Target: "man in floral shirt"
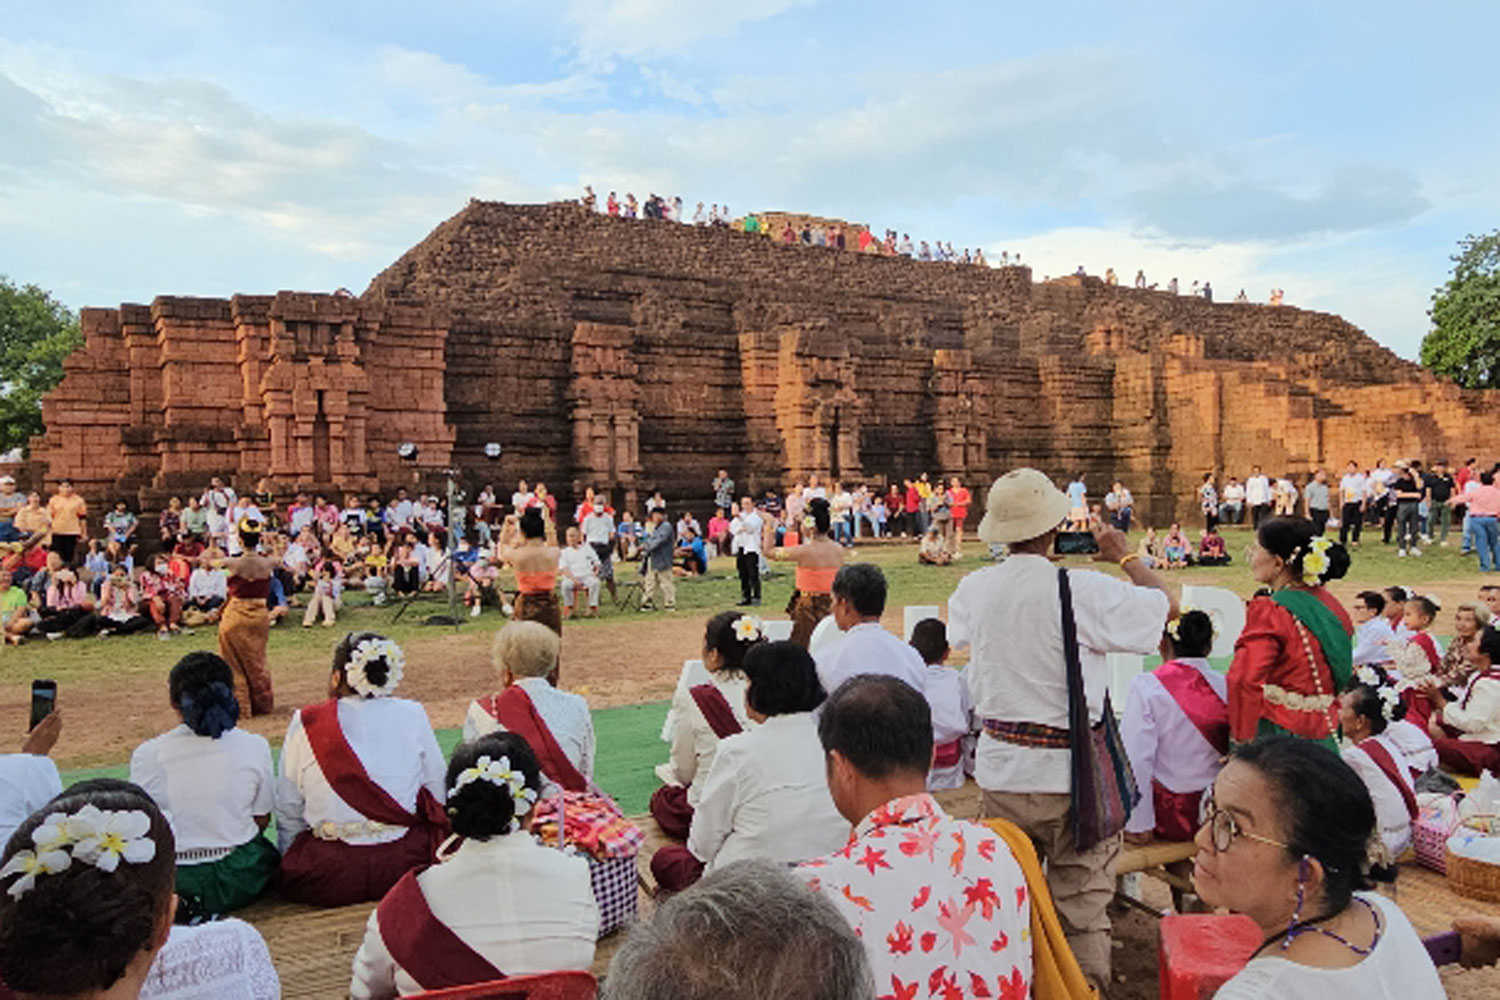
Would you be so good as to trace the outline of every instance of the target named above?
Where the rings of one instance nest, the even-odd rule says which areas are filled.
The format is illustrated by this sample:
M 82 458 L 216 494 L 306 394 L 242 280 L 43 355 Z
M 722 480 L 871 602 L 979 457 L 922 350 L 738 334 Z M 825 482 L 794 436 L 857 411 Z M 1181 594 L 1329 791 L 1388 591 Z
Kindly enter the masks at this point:
M 1022 1000 L 1029 997 L 1032 972 L 1029 899 L 1022 870 L 1002 839 L 983 825 L 951 819 L 924 789 L 933 748 L 930 709 L 924 697 L 900 679 L 879 675 L 859 675 L 842 684 L 824 705 L 818 731 L 827 759 L 830 792 L 841 814 L 856 826 L 848 846 L 829 858 L 809 863 L 798 869 L 812 888 L 833 902 L 865 943 L 880 1000 L 992 998 Z

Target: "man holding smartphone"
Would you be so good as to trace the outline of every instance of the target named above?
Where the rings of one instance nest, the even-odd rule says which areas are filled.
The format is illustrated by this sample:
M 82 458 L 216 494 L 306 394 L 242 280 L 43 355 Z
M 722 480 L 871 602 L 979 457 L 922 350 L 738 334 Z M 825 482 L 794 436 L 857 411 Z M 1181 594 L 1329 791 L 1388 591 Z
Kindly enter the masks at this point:
M 1082 852 L 1075 848 L 1071 816 L 1071 771 L 1067 664 L 1062 635 L 1062 605 L 1058 570 L 1049 557 L 1074 504 L 1040 471 L 1018 468 L 993 483 L 978 532 L 982 541 L 1007 545 L 1009 559 L 965 576 L 948 601 L 950 644 L 971 649 L 966 674 L 984 731 L 977 749 L 975 777 L 983 792 L 980 816 L 1007 818 L 1025 830 L 1049 868 L 1049 885 L 1071 945 L 1086 976 L 1102 991 L 1110 985 L 1110 924 L 1107 908 L 1115 890 L 1112 872 L 1120 841 L 1118 834 Z M 1079 656 L 1091 726 L 1099 723 L 1109 679 L 1106 654 L 1116 652 L 1149 655 L 1158 649 L 1165 623 L 1177 614 L 1177 605 L 1160 577 L 1131 549 L 1123 532 L 1095 523 L 1092 532 L 1097 548 L 1096 561 L 1118 564 L 1127 578 L 1082 569 L 1068 572 Z
M 24 739 L 19 754 L 0 754 L 0 845 L 6 843 L 14 830 L 34 812 L 42 807 L 62 791 L 60 775 L 55 764 L 48 756 L 55 745 L 61 731 L 62 719 L 59 713 L 54 709 L 38 721 Z

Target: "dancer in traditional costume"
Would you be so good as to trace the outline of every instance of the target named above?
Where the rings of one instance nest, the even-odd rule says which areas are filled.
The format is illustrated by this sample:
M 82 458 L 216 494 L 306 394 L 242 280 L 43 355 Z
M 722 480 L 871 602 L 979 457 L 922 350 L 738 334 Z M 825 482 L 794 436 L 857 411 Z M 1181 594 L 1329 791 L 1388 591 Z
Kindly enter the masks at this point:
M 447 769 L 447 809 L 454 835 L 439 854 L 437 865 L 406 873 L 384 897 L 369 919 L 364 940 L 354 960 L 350 993 L 354 1000 L 375 1000 L 497 980 L 517 975 L 591 968 L 600 918 L 585 859 L 540 845 L 527 831 L 542 785 L 539 764 L 527 743 L 514 733 L 494 733 L 457 746 Z
M 280 888 L 286 898 L 319 906 L 337 906 L 379 899 L 409 870 L 431 862 L 434 848 L 446 835 L 444 762 L 425 710 L 418 702 L 390 697 L 404 674 L 404 657 L 396 643 L 370 632 L 348 634 L 335 649 L 328 700 L 294 712 L 283 746 L 276 797 L 277 836 L 282 853 Z
M 584 697 L 562 691 L 556 685 L 560 640 L 556 633 L 539 622 L 514 621 L 497 632 L 491 656 L 500 678 L 502 689 L 471 702 L 464 724 L 464 738 L 471 741 L 492 731 L 507 730 L 523 737 L 534 752 L 545 776 L 568 791 L 581 793 L 590 787 L 596 744 L 591 714 Z
M 720 745 L 693 816 L 686 845 L 668 844 L 653 854 L 650 867 L 659 887 L 676 892 L 696 882 L 703 875 L 745 858 L 792 864 L 829 854 L 847 842 L 850 826 L 839 814 L 830 795 L 814 713 L 826 698 L 811 655 L 791 642 L 761 643 L 747 653 L 742 666 L 749 682 L 746 695 L 748 715 L 759 723 L 755 728 L 726 738 Z
M 701 658 L 710 682 L 680 689 L 674 697 L 672 716 L 674 720 L 671 755 L 667 768 L 672 779 L 654 792 L 650 804 L 650 812 L 665 835 L 679 841 L 686 840 L 694 811 L 721 741 L 753 726 L 745 706 L 746 679 L 742 669 L 745 653 L 763 640 L 760 623 L 755 618 L 726 610 L 707 621 Z
M 556 594 L 557 574 L 560 550 L 547 540 L 547 529 L 541 507 L 532 507 L 525 510 L 518 522 L 507 518 L 499 543 L 501 559 L 515 571 L 520 594 L 514 604 L 514 618 L 519 621 L 539 621 L 561 636 L 561 606 Z
M 828 500 L 816 496 L 808 505 L 808 516 L 803 525 L 796 526 L 803 530 L 803 541 L 800 545 L 773 549 L 772 559 L 796 563 L 795 588 L 785 609 L 794 623 L 790 641 L 807 650 L 814 628 L 831 612 L 833 579 L 844 562 L 845 549 L 830 537 L 831 517 Z M 807 521 L 811 522 L 811 531 L 807 530 Z
M 1463 775 L 1480 776 L 1487 770 L 1500 775 L 1500 633 L 1491 625 L 1482 630 L 1471 655 L 1474 672 L 1460 694 L 1432 713 L 1429 729 L 1444 768 Z
M 1226 679 L 1211 667 L 1207 658 L 1214 642 L 1214 627 L 1209 614 L 1191 609 L 1167 627 L 1161 650 L 1166 661 L 1155 670 L 1132 679 L 1121 727 L 1122 739 L 1142 796 L 1125 827 L 1126 838 L 1139 843 L 1153 838 L 1181 842 L 1191 841 L 1199 828 L 1200 801 L 1220 769 L 1220 762 L 1229 749 L 1229 727 Z
M 242 710 L 253 716 L 270 713 L 275 708 L 271 677 L 267 664 L 267 648 L 270 619 L 268 606 L 274 563 L 257 553 L 261 527 L 260 522 L 244 518 L 236 527 L 244 554 L 226 561 L 228 595 L 219 620 L 219 654 L 230 666 L 234 673 L 235 696 Z
M 272 815 L 274 784 L 271 751 L 265 737 L 236 728 L 241 709 L 234 697 L 232 669 L 218 655 L 206 651 L 189 653 L 174 666 L 169 677 L 169 697 L 183 724 L 140 745 L 131 757 L 130 779 L 147 791 L 169 816 L 177 843 L 177 893 L 195 915 L 218 915 L 243 907 L 262 894 L 278 867 L 280 854 L 263 833 Z
M 1367 665 L 1356 668 L 1354 679 L 1340 700 L 1340 720 L 1343 734 L 1349 745 L 1340 754 L 1367 786 L 1375 809 L 1376 822 L 1383 851 L 1371 860 L 1388 870 L 1412 842 L 1412 824 L 1419 812 L 1412 772 L 1404 748 L 1388 736 L 1389 727 L 1403 719 L 1409 707 L 1398 691 L 1393 677 L 1379 667 Z
M 1343 577 L 1349 566 L 1349 554 L 1340 544 L 1315 534 L 1312 521 L 1280 517 L 1263 520 L 1249 561 L 1254 578 L 1272 591 L 1253 598 L 1247 606 L 1246 624 L 1235 645 L 1235 655 L 1228 675 L 1230 731 L 1232 740 L 1243 743 L 1263 734 L 1291 735 L 1322 742 L 1329 750 L 1337 751 L 1338 695 L 1352 678 L 1352 622 L 1344 607 L 1323 587 L 1325 582 Z

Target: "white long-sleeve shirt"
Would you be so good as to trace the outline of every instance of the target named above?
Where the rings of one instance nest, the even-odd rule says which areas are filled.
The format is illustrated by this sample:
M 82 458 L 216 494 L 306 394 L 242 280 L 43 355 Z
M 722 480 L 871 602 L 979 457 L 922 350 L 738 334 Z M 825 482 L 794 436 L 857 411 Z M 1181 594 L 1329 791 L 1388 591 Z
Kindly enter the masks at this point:
M 356 695 L 339 699 L 336 713 L 345 738 L 371 779 L 407 811 L 414 810 L 419 792 L 425 786 L 439 802 L 444 801 L 446 764 L 423 706 L 415 701 L 393 698 L 363 698 Z M 355 845 L 385 843 L 404 837 L 408 828 L 396 827 L 365 832 L 349 832 L 370 822 L 337 795 L 320 768 L 302 724 L 300 709 L 291 719 L 280 758 L 275 803 L 278 845 L 283 854 L 301 831 L 328 823 L 344 831 L 336 838 Z
M 963 673 L 957 669 L 939 664 L 931 664 L 926 667 L 927 676 L 925 692 L 931 711 L 935 747 L 955 741 L 962 742 L 960 761 L 952 765 L 943 767 L 934 766 L 929 772 L 927 786 L 929 792 L 963 787 L 965 779 L 965 765 L 973 745 L 973 720 L 972 699 Z
M 1044 556 L 1022 554 L 965 576 L 950 599 L 948 609 L 949 641 L 956 649 L 971 648 L 970 662 L 965 670 L 978 719 L 1035 723 L 1059 729 L 1068 728 L 1068 698 L 1056 567 Z M 1170 606 L 1167 594 L 1093 571 L 1070 571 L 1069 575 L 1085 691 L 1091 724 L 1100 720 L 1109 681 L 1108 652 L 1149 655 L 1157 650 Z M 999 791 L 1065 793 L 1072 787 L 1069 750 L 1023 746 L 986 736 L 980 738 L 974 776 L 982 788 Z
M 687 802 L 695 808 L 702 797 L 703 789 L 722 741 L 709 724 L 697 702 L 686 688 L 680 687 L 674 695 L 672 708 L 674 721 L 670 759 L 670 772 L 675 782 L 688 786 Z M 709 681 L 725 699 L 743 732 L 757 725 L 748 716 L 746 709 L 747 682 L 743 675 L 725 676 L 724 670 L 709 674 Z
M 741 552 L 758 553 L 762 552 L 762 540 L 764 520 L 759 512 L 753 510 L 747 513 L 743 512 L 737 514 L 731 521 L 730 526 L 732 551 L 737 554 Z
M 515 681 L 529 696 L 537 712 L 573 766 L 586 778 L 593 778 L 596 743 L 591 714 L 586 701 L 582 696 L 559 690 L 542 678 L 523 678 Z M 500 723 L 475 700 L 470 704 L 464 723 L 463 734 L 465 742 L 501 729 Z
M 600 920 L 586 860 L 539 844 L 528 834 L 514 833 L 484 841 L 466 840 L 451 857 L 416 876 L 432 915 L 505 976 L 572 970 L 588 971 L 592 964 Z M 423 992 L 421 986 L 393 960 L 384 941 L 376 912 L 369 914 L 364 941 L 354 959 L 350 992 L 353 1000 L 378 1000 Z
M 741 859 L 758 859 L 790 864 L 828 855 L 846 843 L 851 827 L 836 810 L 827 786 L 824 755 L 812 713 L 796 713 L 771 717 L 753 730 L 730 736 L 721 742 L 691 824 L 687 845 L 693 856 L 706 863 L 709 872 Z
M 1202 791 L 1211 785 L 1220 768 L 1219 753 L 1205 737 L 1153 672 L 1132 678 L 1121 726 L 1121 737 L 1142 797 L 1125 826 L 1127 832 L 1150 832 L 1156 825 L 1152 787 L 1153 779 L 1170 791 L 1183 794 Z M 1185 658 L 1179 661 L 1196 669 L 1207 681 L 1221 700 L 1227 705 L 1227 679 L 1212 668 L 1207 659 Z
M 0 849 L 7 842 L 16 828 L 38 810 L 62 791 L 61 779 L 55 763 L 46 756 L 26 753 L 0 754 Z
M 1263 475 L 1249 477 L 1245 482 L 1246 502 L 1253 506 L 1270 504 L 1272 500 L 1272 489 L 1268 478 Z
M 848 629 L 842 636 L 816 651 L 815 659 L 818 676 L 826 692 L 831 695 L 845 680 L 860 674 L 879 674 L 892 676 L 904 681 L 920 693 L 925 693 L 928 675 L 927 666 L 914 648 L 886 630 L 877 622 L 861 622 Z
M 1356 772 L 1367 787 L 1375 809 L 1376 821 L 1381 839 L 1388 852 L 1388 861 L 1392 863 L 1407 849 L 1412 839 L 1412 820 L 1400 790 L 1365 750 L 1356 745 L 1343 748 L 1341 758 Z M 1415 790 L 1401 748 L 1384 734 L 1368 738 L 1364 743 L 1377 742 L 1384 747 L 1395 765 L 1398 780 L 1415 796 Z
M 1384 644 L 1389 641 L 1394 642 L 1397 637 L 1388 620 L 1381 615 L 1378 615 L 1356 627 L 1353 661 L 1354 666 L 1385 663 L 1391 661 L 1391 654 Z
M 1489 743 L 1500 743 L 1500 673 L 1492 670 L 1472 678 L 1459 700 L 1447 704 L 1442 711 L 1442 722 L 1459 730 L 1461 740 Z
M 270 746 L 264 737 L 235 727 L 216 739 L 196 734 L 185 723 L 138 746 L 132 755 L 129 779 L 148 792 L 167 817 L 174 832 L 181 865 L 217 860 L 262 832 L 254 817 L 272 814 L 274 783 Z
M 200 567 L 193 570 L 190 576 L 187 591 L 189 599 L 198 600 L 216 598 L 222 601 L 227 599 L 227 574 L 221 569 L 212 569 Z

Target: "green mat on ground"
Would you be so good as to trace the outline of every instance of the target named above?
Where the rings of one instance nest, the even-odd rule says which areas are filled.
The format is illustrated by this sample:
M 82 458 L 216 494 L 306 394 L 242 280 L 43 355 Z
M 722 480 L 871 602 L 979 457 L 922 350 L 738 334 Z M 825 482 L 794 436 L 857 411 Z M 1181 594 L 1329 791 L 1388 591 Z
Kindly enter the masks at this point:
M 616 799 L 627 816 L 647 811 L 650 796 L 659 782 L 654 773 L 655 765 L 667 760 L 668 746 L 659 739 L 669 704 L 662 702 L 593 711 L 597 744 L 595 768 L 595 783 Z M 128 777 L 128 765 L 67 771 L 63 775 L 64 785 L 91 778 L 106 777 L 123 779 Z M 437 731 L 438 742 L 446 756 L 460 740 L 461 729 L 451 728 Z M 279 747 L 272 751 L 279 755 Z

